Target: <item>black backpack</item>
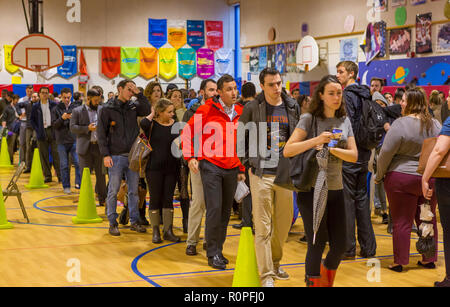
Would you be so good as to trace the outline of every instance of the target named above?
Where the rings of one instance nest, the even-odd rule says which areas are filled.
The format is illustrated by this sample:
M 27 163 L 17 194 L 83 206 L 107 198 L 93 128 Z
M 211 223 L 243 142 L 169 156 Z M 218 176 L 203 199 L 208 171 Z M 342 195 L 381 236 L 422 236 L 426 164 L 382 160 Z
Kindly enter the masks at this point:
M 359 130 L 354 132 L 356 140 L 358 146 L 366 149 L 371 150 L 377 147 L 380 143 L 385 133 L 384 125 L 387 121 L 385 113 L 380 105 L 374 101 L 370 100 L 362 100 L 361 109 L 361 115 L 359 123 Z

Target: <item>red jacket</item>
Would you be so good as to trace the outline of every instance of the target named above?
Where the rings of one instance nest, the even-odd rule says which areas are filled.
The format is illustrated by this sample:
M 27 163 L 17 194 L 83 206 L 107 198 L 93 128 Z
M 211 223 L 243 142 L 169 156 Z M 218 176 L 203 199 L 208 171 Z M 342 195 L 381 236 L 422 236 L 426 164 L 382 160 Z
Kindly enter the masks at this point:
M 243 106 L 237 102 L 234 106 L 236 114 L 231 122 L 229 117 L 225 112 L 221 104 L 217 100 L 209 99 L 204 105 L 200 106 L 184 128 L 181 134 L 182 148 L 184 158 L 188 161 L 194 158 L 200 161 L 204 159 L 223 169 L 230 169 L 238 167 L 241 173 L 245 172 L 245 168 L 241 163 L 236 152 L 237 131 L 238 121 L 243 110 Z M 199 138 L 199 149 L 194 154 L 194 136 Z

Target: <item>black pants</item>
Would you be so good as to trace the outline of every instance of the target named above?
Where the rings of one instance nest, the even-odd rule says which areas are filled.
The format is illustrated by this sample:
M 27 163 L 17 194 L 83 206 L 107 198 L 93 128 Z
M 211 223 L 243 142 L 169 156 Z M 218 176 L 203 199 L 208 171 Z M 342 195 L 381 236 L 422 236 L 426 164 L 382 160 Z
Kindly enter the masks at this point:
M 342 190 L 332 191 L 328 192 L 327 206 L 315 239 L 315 244 L 313 244 L 314 231 L 313 230 L 313 205 L 314 189 L 310 192 L 297 193 L 297 203 L 303 220 L 308 246 L 306 257 L 305 266 L 306 275 L 311 276 L 319 276 L 322 255 L 328 239 L 330 248 L 325 260 L 325 266 L 331 270 L 336 270 L 340 263 L 346 248 L 346 214 L 343 191 Z
M 207 241 L 207 257 L 211 257 L 222 254 L 223 246 L 226 238 L 228 222 L 230 218 L 233 201 L 237 186 L 237 182 L 238 168 L 230 169 L 223 169 L 203 159 L 200 163 L 200 169 L 203 186 L 206 209 L 205 230 Z
M 44 176 L 46 180 L 52 180 L 51 166 L 53 165 L 59 181 L 61 177 L 60 170 L 60 163 L 59 158 L 56 141 L 53 137 L 52 127 L 47 127 L 49 128 L 45 128 L 45 139 L 41 140 L 38 140 L 38 147 L 40 155 L 41 164 Z M 50 157 L 49 150 L 51 151 L 52 163 L 50 163 Z
M 79 163 L 81 175 L 83 174 L 83 169 L 87 167 L 90 171 L 94 170 L 96 177 L 95 191 L 97 194 L 100 202 L 102 203 L 106 201 L 107 194 L 106 181 L 105 175 L 103 173 L 103 157 L 100 152 L 97 144 L 90 143 L 89 148 L 87 153 L 83 155 L 78 154 L 79 159 Z
M 347 242 L 346 255 L 351 256 L 356 255 L 356 249 L 355 228 L 357 227 L 358 242 L 361 249 L 361 256 L 366 257 L 370 257 L 376 255 L 376 240 L 371 220 L 370 207 L 370 202 L 367 191 L 367 183 L 368 163 L 349 163 L 343 162 L 343 178 L 344 194 L 347 217 Z
M 242 204 L 242 223 L 244 227 L 253 227 L 252 210 L 252 198 L 251 194 L 249 194 L 243 199 Z M 245 182 L 246 184 L 250 189 L 249 175 L 248 171 L 249 169 L 250 168 L 246 167 L 246 178 Z
M 444 256 L 445 260 L 446 272 L 447 277 L 450 277 L 450 179 L 446 178 L 437 178 L 435 183 L 436 193 L 439 208 L 440 218 L 443 230 L 444 250 Z
M 150 197 L 150 201 L 149 210 L 173 209 L 173 199 L 177 178 L 176 172 L 154 171 L 150 170 L 146 170 L 146 176 L 147 182 L 149 186 Z

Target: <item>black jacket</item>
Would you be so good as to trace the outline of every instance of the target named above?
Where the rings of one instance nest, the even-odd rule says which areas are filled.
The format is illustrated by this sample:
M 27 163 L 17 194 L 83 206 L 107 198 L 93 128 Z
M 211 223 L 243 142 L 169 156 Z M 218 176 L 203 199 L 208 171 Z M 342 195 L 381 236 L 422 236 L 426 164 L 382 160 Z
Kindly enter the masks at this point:
M 360 120 L 362 113 L 362 105 L 363 101 L 368 100 L 372 100 L 372 96 L 370 93 L 370 87 L 363 85 L 359 85 L 355 83 L 349 86 L 344 89 L 344 99 L 346 108 L 347 116 L 350 120 L 352 127 L 353 132 L 356 136 L 359 130 L 364 128 L 360 126 Z M 355 138 L 358 151 L 358 163 L 367 163 L 370 159 L 371 151 L 360 147 L 357 141 L 357 138 Z
M 255 100 L 246 103 L 239 121 L 238 144 L 238 149 L 245 149 L 245 157 L 243 152 L 238 152 L 242 164 L 247 167 L 251 167 L 253 170 L 255 175 L 262 176 L 263 172 L 263 168 L 261 168 L 261 162 L 264 158 L 260 156 L 259 148 L 256 148 L 256 156 L 249 154 L 249 149 L 255 149 L 250 147 L 249 137 L 255 132 L 247 131 L 245 133 L 245 138 L 240 135 L 242 129 L 241 124 L 245 125 L 250 122 L 255 122 L 257 131 L 256 134 L 259 139 L 260 129 L 259 123 L 265 123 L 267 120 L 265 93 L 263 92 L 257 96 Z M 282 98 L 287 111 L 289 128 L 289 135 L 292 135 L 298 123 L 301 112 L 300 108 L 296 101 L 283 93 Z M 264 132 L 260 131 L 264 138 L 267 138 L 267 131 Z
M 70 119 L 63 120 L 62 115 L 65 113 L 71 114 L 74 109 L 81 105 L 75 101 L 70 104 L 67 110 L 64 102 L 59 102 L 57 106 L 53 108 L 51 112 L 52 122 L 52 126 L 54 131 L 57 144 L 72 144 L 76 142 L 74 134 L 70 130 Z
M 139 134 L 139 129 L 137 121 L 137 116 L 147 116 L 151 111 L 151 105 L 145 96 L 141 93 L 138 93 L 136 102 L 123 102 L 116 98 L 109 101 L 100 109 L 98 114 L 97 135 L 98 143 L 101 154 L 105 157 L 107 156 L 128 154 L 136 138 Z
M 16 106 L 18 110 L 21 110 L 18 113 L 20 116 L 22 113 L 21 109 L 25 109 L 26 117 L 27 128 L 32 128 L 30 120 L 31 117 L 32 105 L 31 101 L 25 101 L 21 102 L 18 102 Z
M 16 118 L 16 113 L 14 107 L 11 103 L 7 103 L 2 114 L 1 119 L 2 122 L 6 122 L 6 127 L 7 125 L 8 130 L 12 131 L 13 129 L 13 124 Z
M 32 127 L 36 132 L 37 138 L 37 140 L 45 140 L 46 138 L 44 127 L 42 110 L 41 107 L 41 103 L 40 101 L 38 102 L 33 104 L 30 118 L 30 122 Z M 50 110 L 51 113 L 53 109 L 55 106 L 56 108 L 57 103 L 53 101 L 48 101 Z M 52 129 L 53 134 L 54 133 L 54 129 Z

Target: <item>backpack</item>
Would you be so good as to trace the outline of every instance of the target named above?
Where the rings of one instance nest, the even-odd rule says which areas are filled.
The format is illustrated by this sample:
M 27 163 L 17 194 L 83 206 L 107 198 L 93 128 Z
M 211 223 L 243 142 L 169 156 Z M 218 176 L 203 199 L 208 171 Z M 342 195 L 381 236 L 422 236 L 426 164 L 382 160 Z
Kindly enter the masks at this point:
M 358 146 L 368 150 L 372 150 L 378 146 L 382 140 L 385 133 L 384 125 L 387 121 L 385 113 L 380 105 L 374 101 L 370 100 L 362 100 L 361 109 L 361 116 L 359 122 L 359 127 L 358 131 L 355 131 L 355 138 Z

